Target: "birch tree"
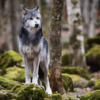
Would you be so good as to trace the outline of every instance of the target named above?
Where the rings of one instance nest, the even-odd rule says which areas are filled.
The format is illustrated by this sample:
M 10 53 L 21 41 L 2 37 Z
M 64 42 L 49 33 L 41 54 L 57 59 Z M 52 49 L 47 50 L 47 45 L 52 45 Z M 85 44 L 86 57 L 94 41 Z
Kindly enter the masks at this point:
M 70 66 L 83 67 L 85 68 L 86 67 L 85 58 L 83 55 L 85 54 L 84 45 L 84 39 L 82 31 L 83 29 L 82 23 L 82 19 L 80 5 L 80 0 L 66 0 L 67 6 L 68 16 L 68 20 L 70 35 L 70 42 L 69 46 L 70 56 Z
M 98 1 L 100 0 L 92 0 L 91 6 L 90 17 L 89 30 L 88 37 L 93 37 L 95 34 L 95 25 L 97 13 L 97 9 Z
M 89 26 L 89 0 L 84 0 L 83 3 L 83 13 L 84 23 L 85 35 L 86 40 L 88 38 Z M 82 1 L 83 0 L 81 0 L 81 1 Z M 81 5 L 82 5 L 82 4 L 81 3 Z
M 61 68 L 61 19 L 63 7 L 63 0 L 54 0 L 52 1 L 51 16 L 51 23 L 50 27 L 51 31 L 50 38 L 50 46 L 51 44 L 50 49 L 50 59 L 51 57 L 50 62 L 50 82 L 53 93 L 57 91 L 62 94 L 65 93 L 65 89 L 64 89 L 62 81 Z

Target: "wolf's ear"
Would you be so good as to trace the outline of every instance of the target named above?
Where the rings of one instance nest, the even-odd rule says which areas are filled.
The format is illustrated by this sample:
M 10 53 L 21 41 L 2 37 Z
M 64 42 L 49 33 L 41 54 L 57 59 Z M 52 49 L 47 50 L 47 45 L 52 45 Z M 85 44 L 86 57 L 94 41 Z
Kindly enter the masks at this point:
M 29 9 L 24 8 L 23 7 L 22 18 L 27 14 L 28 10 Z
M 35 6 L 35 10 L 38 12 L 40 12 L 39 7 L 38 5 L 36 8 Z

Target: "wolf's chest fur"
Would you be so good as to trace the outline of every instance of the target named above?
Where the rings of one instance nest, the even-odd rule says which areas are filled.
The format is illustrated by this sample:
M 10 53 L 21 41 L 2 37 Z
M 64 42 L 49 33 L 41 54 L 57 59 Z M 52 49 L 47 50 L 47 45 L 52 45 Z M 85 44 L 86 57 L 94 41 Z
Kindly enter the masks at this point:
M 38 55 L 40 51 L 40 50 L 39 46 L 22 46 L 22 52 L 30 59 L 34 59 L 34 57 Z
M 29 59 L 34 59 L 34 57 L 38 55 L 40 52 L 42 45 L 41 46 L 42 42 L 41 41 L 43 36 L 42 31 L 41 29 L 35 33 L 35 35 L 30 37 L 30 34 L 26 29 L 22 28 L 20 33 L 19 36 L 19 48 L 22 53 L 22 54 L 26 55 Z

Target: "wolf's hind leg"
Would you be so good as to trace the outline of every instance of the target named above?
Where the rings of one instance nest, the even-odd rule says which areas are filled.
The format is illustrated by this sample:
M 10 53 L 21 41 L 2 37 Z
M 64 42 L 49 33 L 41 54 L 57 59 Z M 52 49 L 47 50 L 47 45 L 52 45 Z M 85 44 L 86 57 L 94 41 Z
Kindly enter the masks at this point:
M 51 90 L 49 81 L 48 74 L 48 65 L 47 63 L 45 69 L 44 73 L 45 81 L 46 89 L 46 93 L 51 94 L 52 94 L 52 90 Z
M 31 83 L 30 72 L 29 68 L 30 66 L 29 62 L 26 56 L 24 56 L 25 69 L 25 84 L 27 84 Z

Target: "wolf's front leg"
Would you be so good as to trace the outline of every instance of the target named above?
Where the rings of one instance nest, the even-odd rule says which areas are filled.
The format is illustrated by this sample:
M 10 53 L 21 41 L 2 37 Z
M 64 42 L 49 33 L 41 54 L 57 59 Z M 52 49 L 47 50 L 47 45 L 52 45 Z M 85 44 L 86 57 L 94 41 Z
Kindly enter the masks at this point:
M 26 56 L 24 56 L 25 69 L 25 84 L 27 84 L 31 83 L 31 79 L 30 77 L 29 66 L 30 68 L 28 60 Z
M 36 56 L 33 62 L 33 68 L 34 66 L 33 70 L 34 68 L 33 72 L 33 76 L 32 83 L 35 83 L 33 84 L 38 85 L 38 72 L 39 68 L 40 58 L 38 55 L 37 58 Z

